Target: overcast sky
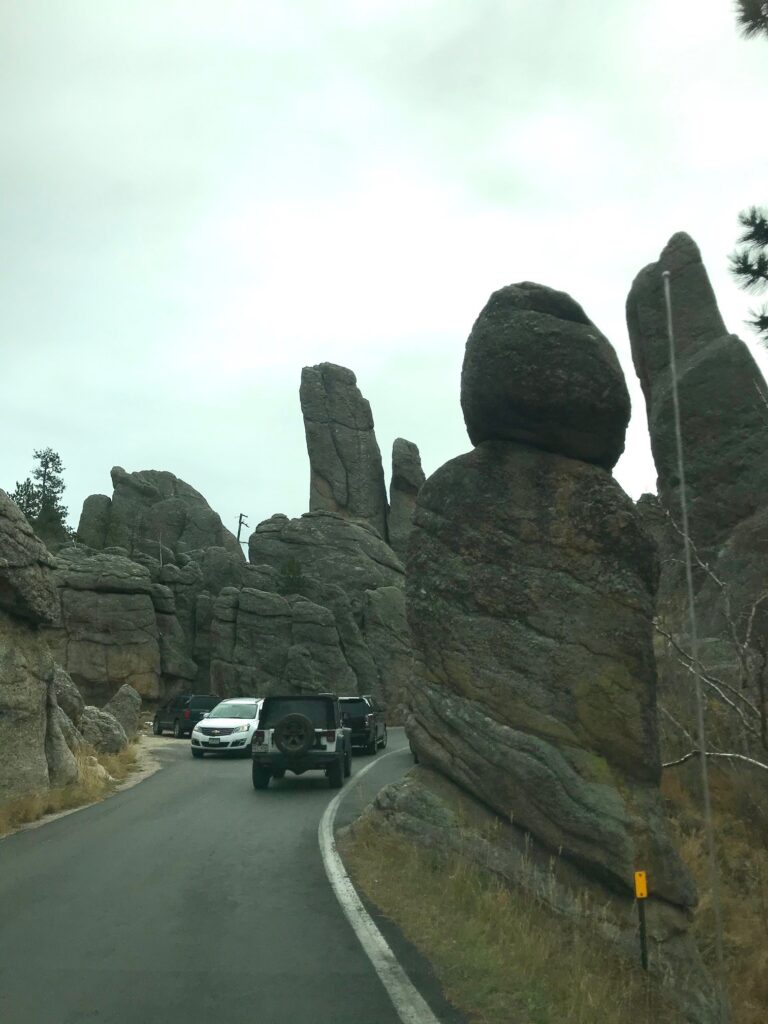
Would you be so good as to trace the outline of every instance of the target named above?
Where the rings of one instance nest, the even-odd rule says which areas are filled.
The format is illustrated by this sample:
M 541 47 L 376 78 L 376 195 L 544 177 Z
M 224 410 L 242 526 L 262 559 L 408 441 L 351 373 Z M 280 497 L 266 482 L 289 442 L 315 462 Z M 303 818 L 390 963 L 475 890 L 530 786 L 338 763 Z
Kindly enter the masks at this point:
M 418 443 L 427 474 L 469 447 L 458 400 L 465 337 L 492 290 L 526 278 L 569 291 L 616 346 L 631 388 L 634 415 L 616 477 L 632 497 L 656 488 L 644 409 L 630 357 L 623 307 L 632 279 L 678 229 L 690 232 L 702 249 L 727 325 L 746 339 L 765 369 L 766 356 L 742 322 L 754 300 L 739 292 L 726 271 L 741 208 L 767 200 L 764 119 L 768 101 L 768 41 L 740 39 L 729 0 L 267 0 L 0 0 L 0 379 L 2 383 L 0 485 L 9 490 L 30 472 L 33 449 L 51 445 L 63 456 L 72 525 L 88 493 L 111 492 L 110 467 L 168 469 L 198 488 L 234 531 L 239 511 L 254 525 L 276 511 L 296 516 L 307 509 L 309 476 L 298 394 L 301 366 L 328 360 L 351 367 L 372 406 L 386 468 L 396 435 Z

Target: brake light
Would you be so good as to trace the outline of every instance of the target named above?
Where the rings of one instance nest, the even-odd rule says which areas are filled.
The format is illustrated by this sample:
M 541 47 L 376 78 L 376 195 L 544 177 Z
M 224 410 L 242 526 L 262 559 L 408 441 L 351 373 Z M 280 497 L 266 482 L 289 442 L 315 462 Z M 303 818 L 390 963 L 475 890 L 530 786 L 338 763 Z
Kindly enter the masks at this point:
M 324 735 L 327 742 L 335 742 L 336 738 L 336 730 L 325 731 Z
M 191 713 L 189 709 L 185 709 L 183 717 L 186 719 L 189 719 Z
M 265 743 L 265 732 L 261 730 L 255 730 L 253 737 L 253 742 L 258 744 Z

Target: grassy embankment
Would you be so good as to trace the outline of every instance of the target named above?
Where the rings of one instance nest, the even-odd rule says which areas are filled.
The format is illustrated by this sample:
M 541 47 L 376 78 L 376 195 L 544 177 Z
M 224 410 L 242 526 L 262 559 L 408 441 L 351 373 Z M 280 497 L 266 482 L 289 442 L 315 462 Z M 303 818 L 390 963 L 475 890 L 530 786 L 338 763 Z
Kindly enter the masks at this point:
M 454 855 L 446 862 L 389 833 L 381 833 L 367 824 L 342 843 L 342 851 L 355 884 L 432 961 L 446 996 L 475 1024 L 674 1024 L 678 1019 L 640 968 L 624 961 L 592 931 L 563 920 L 524 892 L 507 889 L 494 877 Z M 714 788 L 721 853 L 728 981 L 734 1024 L 765 1024 L 768 993 L 768 834 L 761 831 L 759 815 L 745 813 L 743 783 L 721 774 Z M 705 958 L 712 965 L 712 904 L 703 831 L 697 807 L 679 777 L 671 773 L 664 786 L 681 852 L 698 882 L 701 900 L 694 930 Z
M 78 784 L 16 799 L 0 805 L 0 838 L 25 824 L 36 821 L 46 815 L 72 809 L 101 800 L 113 793 L 118 784 L 123 781 L 136 769 L 137 742 L 132 742 L 119 754 L 97 754 L 93 751 L 85 749 L 76 755 L 80 778 Z M 105 776 L 89 761 L 89 757 L 95 757 L 97 762 L 106 772 L 109 777 Z

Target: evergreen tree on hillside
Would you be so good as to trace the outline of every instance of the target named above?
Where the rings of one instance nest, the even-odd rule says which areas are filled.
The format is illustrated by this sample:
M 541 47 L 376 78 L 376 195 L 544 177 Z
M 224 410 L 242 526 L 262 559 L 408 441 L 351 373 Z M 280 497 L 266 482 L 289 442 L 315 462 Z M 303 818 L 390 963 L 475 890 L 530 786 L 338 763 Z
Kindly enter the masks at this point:
M 730 270 L 744 289 L 758 292 L 765 290 L 768 285 L 768 213 L 765 209 L 754 206 L 739 215 L 739 221 L 743 230 L 737 242 L 738 247 L 730 258 Z M 745 39 L 761 35 L 768 37 L 768 0 L 736 0 L 736 17 Z M 768 305 L 758 311 L 750 310 L 751 318 L 748 322 L 762 337 L 764 341 L 768 341 Z
M 768 36 L 768 0 L 736 0 L 736 13 L 737 21 L 742 30 L 743 35 L 748 38 L 761 34 Z
M 71 538 L 71 532 L 66 524 L 67 507 L 62 504 L 62 498 L 65 487 L 62 475 L 64 470 L 61 458 L 52 448 L 48 447 L 41 450 L 35 450 L 33 454 L 37 464 L 32 471 L 32 475 L 21 482 L 17 482 L 15 490 L 10 495 L 25 515 L 36 533 L 46 544 L 62 543 Z

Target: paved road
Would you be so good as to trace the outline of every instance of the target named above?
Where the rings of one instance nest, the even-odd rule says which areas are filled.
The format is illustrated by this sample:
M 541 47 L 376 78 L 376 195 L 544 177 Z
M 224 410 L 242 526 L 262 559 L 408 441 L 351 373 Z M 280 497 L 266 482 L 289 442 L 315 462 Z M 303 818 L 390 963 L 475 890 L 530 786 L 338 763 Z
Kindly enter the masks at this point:
M 167 767 L 141 784 L 98 805 L 0 841 L 0 1024 L 194 1024 L 213 1021 L 255 1024 L 396 1024 L 397 1018 L 385 992 L 340 909 L 325 876 L 317 841 L 317 826 L 326 805 L 335 794 L 321 775 L 289 776 L 258 793 L 250 785 L 250 761 L 213 757 L 193 761 L 186 742 L 157 738 L 157 752 Z M 390 746 L 399 752 L 381 759 L 346 799 L 340 822 L 384 784 L 401 776 L 411 764 L 402 729 L 390 730 Z M 353 773 L 373 758 L 355 757 Z

